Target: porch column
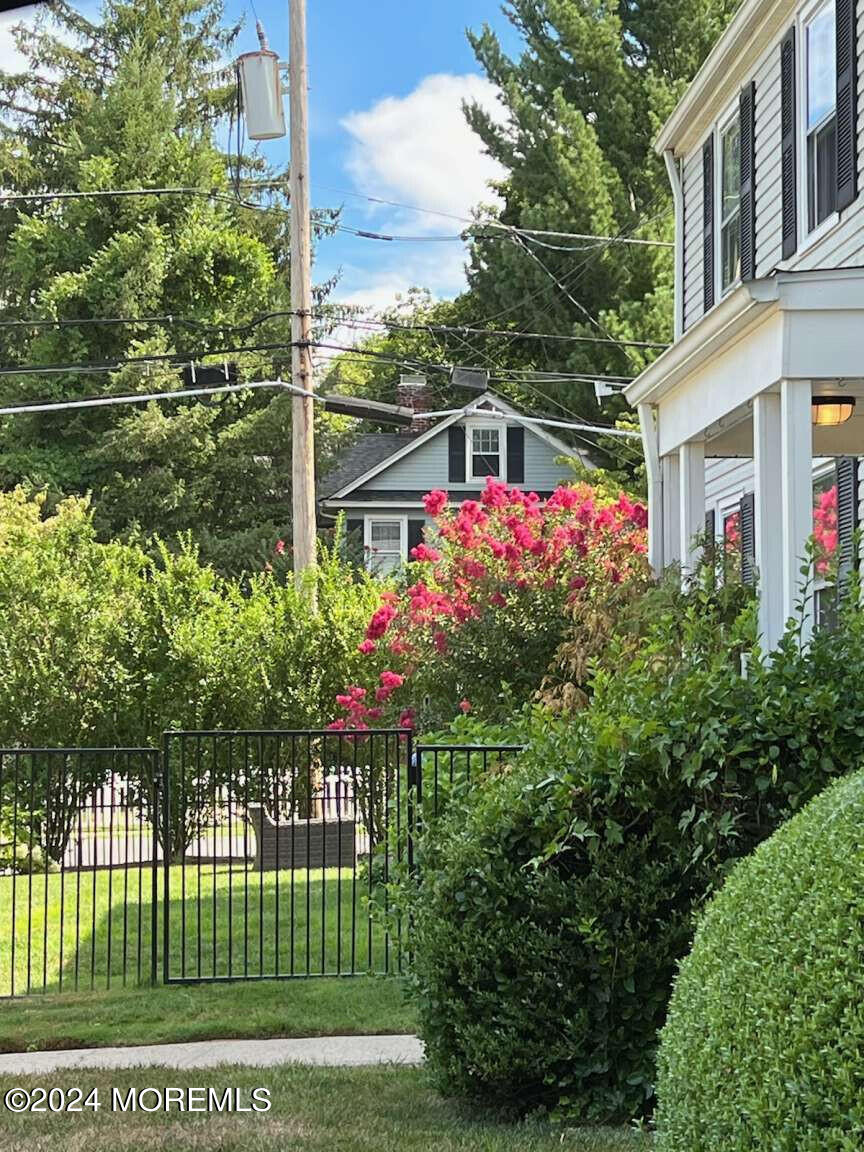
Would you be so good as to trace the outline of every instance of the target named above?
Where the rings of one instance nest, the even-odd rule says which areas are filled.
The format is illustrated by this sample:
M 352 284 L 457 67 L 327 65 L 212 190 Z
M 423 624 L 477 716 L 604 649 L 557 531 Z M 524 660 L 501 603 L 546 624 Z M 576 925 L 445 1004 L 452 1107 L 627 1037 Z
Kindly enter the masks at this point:
M 681 556 L 680 545 L 680 500 L 679 455 L 675 452 L 661 457 L 662 492 L 663 566 L 667 567 L 680 561 Z
M 654 575 L 660 577 L 664 567 L 663 544 L 663 484 L 658 445 L 656 413 L 653 407 L 647 404 L 638 404 L 638 410 L 646 468 L 648 497 L 648 560 Z
M 679 476 L 680 490 L 679 513 L 679 553 L 684 577 L 692 574 L 699 565 L 702 549 L 697 539 L 705 531 L 705 467 L 704 440 L 691 440 L 683 443 L 679 450 Z
M 782 588 L 784 621 L 795 614 L 803 580 L 800 570 L 805 562 L 806 546 L 812 532 L 812 452 L 811 385 L 810 380 L 782 379 L 780 385 L 781 420 L 782 552 Z M 812 600 L 811 596 L 804 623 L 804 637 L 812 630 Z
M 753 427 L 755 530 L 755 560 L 759 581 L 759 629 L 764 647 L 769 651 L 775 647 L 781 638 L 784 626 L 783 507 L 780 478 L 784 473 L 781 458 L 781 394 L 765 392 L 755 396 L 753 403 Z

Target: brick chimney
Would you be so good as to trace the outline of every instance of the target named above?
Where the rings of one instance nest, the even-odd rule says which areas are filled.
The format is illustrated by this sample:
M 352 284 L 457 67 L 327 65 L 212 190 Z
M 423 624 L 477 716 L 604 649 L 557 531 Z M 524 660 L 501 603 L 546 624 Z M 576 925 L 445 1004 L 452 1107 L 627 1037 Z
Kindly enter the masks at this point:
M 434 411 L 435 407 L 434 398 L 429 387 L 426 375 L 422 373 L 411 373 L 407 372 L 401 374 L 399 383 L 396 389 L 396 404 L 412 408 L 416 413 Z M 415 420 L 410 428 L 399 429 L 409 436 L 424 432 L 438 422 L 434 420 Z

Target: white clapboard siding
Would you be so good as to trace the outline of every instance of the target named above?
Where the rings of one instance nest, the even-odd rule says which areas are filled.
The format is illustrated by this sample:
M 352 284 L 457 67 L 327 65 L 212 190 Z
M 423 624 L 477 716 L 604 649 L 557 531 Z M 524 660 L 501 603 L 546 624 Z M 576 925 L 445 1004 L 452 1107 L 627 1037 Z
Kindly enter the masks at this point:
M 805 270 L 864 266 L 864 5 L 859 5 L 858 24 L 858 147 L 859 197 L 845 212 L 842 219 L 816 243 L 808 246 L 806 237 L 799 235 L 798 253 L 787 261 L 782 261 L 780 133 L 780 35 L 766 50 L 750 73 L 739 77 L 742 88 L 752 78 L 756 84 L 756 274 L 758 278 L 769 276 L 776 270 Z M 701 145 L 685 158 L 683 188 L 685 215 L 683 309 L 685 330 L 693 326 L 703 315 L 702 207 L 703 201 Z

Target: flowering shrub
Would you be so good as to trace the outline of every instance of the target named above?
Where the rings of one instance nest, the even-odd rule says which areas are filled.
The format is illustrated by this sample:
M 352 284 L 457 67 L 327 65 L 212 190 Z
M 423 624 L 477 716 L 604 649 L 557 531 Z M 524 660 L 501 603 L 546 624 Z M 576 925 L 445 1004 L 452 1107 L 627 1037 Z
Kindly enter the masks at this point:
M 837 483 L 832 483 L 821 491 L 817 489 L 814 493 L 813 522 L 814 556 L 814 570 L 818 578 L 827 579 L 832 576 L 835 564 L 838 543 L 837 498 Z
M 434 521 L 425 541 L 412 550 L 409 576 L 401 590 L 385 592 L 369 623 L 359 651 L 369 660 L 363 684 L 351 685 L 336 700 L 344 714 L 333 726 L 360 728 L 389 724 L 409 726 L 447 721 L 460 710 L 488 718 L 508 712 L 512 699 L 523 700 L 540 689 L 564 638 L 582 623 L 595 632 L 599 608 L 628 596 L 647 579 L 646 544 L 647 509 L 621 493 L 616 499 L 600 497 L 589 484 L 558 488 L 547 501 L 489 477 L 481 498 L 450 506 L 446 492 L 435 490 L 426 495 L 425 508 Z

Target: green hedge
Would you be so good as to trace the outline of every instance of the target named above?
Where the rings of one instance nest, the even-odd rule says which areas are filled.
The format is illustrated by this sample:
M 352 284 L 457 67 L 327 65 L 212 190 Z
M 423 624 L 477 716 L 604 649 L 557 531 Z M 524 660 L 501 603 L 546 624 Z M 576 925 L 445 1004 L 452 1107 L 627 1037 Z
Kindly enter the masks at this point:
M 864 1145 L 864 773 L 858 773 L 832 786 L 737 867 L 704 916 L 691 954 L 681 966 L 662 1040 L 659 1065 L 659 1106 L 660 1150 L 666 1152 L 851 1152 Z
M 690 949 L 693 917 L 735 864 L 859 758 L 864 728 L 864 612 L 847 609 L 837 634 L 820 633 L 803 651 L 793 629 L 770 661 L 761 658 L 753 643 L 752 608 L 731 620 L 708 589 L 662 610 L 637 643 L 611 638 L 608 658 L 594 676 L 592 703 L 577 716 L 553 716 L 541 709 L 525 710 L 509 732 L 485 730 L 464 717 L 456 728 L 459 740 L 528 744 L 513 773 L 466 790 L 456 787 L 444 824 L 432 823 L 421 847 L 423 882 L 411 899 L 421 1023 L 433 1074 L 451 1094 L 494 1101 L 525 1113 L 540 1106 L 582 1121 L 651 1113 L 657 1045 L 677 963 Z M 742 676 L 740 654 L 748 655 L 748 674 Z
M 531 759 L 487 780 L 464 805 L 457 802 L 423 841 L 421 890 L 413 903 L 415 960 L 414 977 L 428 1062 L 439 1089 L 517 1113 L 558 1109 L 586 1122 L 642 1113 L 651 1094 L 657 1022 L 664 1009 L 674 958 L 686 946 L 689 930 L 689 894 L 681 900 L 682 860 L 639 837 L 597 852 L 588 867 L 580 854 L 565 851 L 537 866 L 532 864 L 561 828 L 547 767 Z

